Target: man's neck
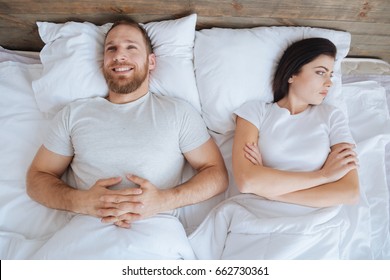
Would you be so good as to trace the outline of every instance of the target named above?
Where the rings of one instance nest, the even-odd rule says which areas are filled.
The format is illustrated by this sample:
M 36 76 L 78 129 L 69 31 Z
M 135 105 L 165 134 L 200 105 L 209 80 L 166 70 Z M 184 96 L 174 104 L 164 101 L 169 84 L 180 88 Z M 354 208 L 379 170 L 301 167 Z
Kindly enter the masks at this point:
M 122 104 L 129 103 L 135 101 L 144 96 L 148 93 L 148 90 L 138 90 L 130 93 L 122 94 L 121 94 L 110 91 L 106 99 L 112 103 L 117 104 Z

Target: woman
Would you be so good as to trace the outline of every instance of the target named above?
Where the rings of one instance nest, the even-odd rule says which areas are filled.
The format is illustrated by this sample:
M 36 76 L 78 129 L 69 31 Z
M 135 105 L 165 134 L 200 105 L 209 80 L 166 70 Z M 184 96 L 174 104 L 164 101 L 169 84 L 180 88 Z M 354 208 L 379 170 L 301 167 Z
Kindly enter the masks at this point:
M 340 204 L 356 204 L 359 194 L 359 187 L 357 171 L 358 161 L 354 148 L 354 142 L 350 133 L 345 115 L 339 110 L 329 105 L 322 104 L 332 83 L 331 76 L 337 49 L 332 42 L 323 38 L 311 38 L 298 41 L 287 48 L 280 61 L 275 73 L 273 84 L 274 102 L 269 104 L 258 101 L 245 104 L 234 112 L 237 116 L 232 158 L 233 162 L 233 171 L 237 186 L 242 193 L 252 193 L 269 199 L 315 207 L 325 207 Z
M 336 54 L 336 47 L 329 40 L 321 38 L 311 38 L 302 40 L 292 44 L 284 53 L 276 70 L 273 83 L 274 103 L 252 101 L 243 105 L 235 111 L 236 127 L 233 145 L 232 160 L 233 173 L 237 186 L 242 194 L 230 198 L 214 208 L 200 226 L 189 238 L 197 258 L 204 259 L 333 259 L 346 258 L 342 249 L 345 241 L 343 234 L 348 226 L 348 220 L 344 208 L 335 205 L 356 203 L 359 196 L 359 182 L 357 172 L 358 162 L 357 155 L 354 151 L 354 141 L 350 133 L 346 117 L 339 109 L 322 103 L 332 84 L 331 78 Z

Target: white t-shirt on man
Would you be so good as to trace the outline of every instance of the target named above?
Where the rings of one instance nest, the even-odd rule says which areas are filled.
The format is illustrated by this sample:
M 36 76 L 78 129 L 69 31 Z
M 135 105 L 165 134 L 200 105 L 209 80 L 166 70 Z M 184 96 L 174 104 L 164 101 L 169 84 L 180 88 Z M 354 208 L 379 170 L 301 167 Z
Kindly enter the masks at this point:
M 80 189 L 88 189 L 99 179 L 120 176 L 124 178 L 117 188 L 135 186 L 125 178 L 126 174 L 132 174 L 147 179 L 157 187 L 163 189 L 173 187 L 181 183 L 181 175 L 185 162 L 183 154 L 200 146 L 210 138 L 206 127 L 200 115 L 188 104 L 183 101 L 151 93 L 147 94 L 133 102 L 124 104 L 114 104 L 103 98 L 99 97 L 79 100 L 71 103 L 56 115 L 44 144 L 46 148 L 58 154 L 74 157 L 70 165 L 75 177 L 76 187 Z

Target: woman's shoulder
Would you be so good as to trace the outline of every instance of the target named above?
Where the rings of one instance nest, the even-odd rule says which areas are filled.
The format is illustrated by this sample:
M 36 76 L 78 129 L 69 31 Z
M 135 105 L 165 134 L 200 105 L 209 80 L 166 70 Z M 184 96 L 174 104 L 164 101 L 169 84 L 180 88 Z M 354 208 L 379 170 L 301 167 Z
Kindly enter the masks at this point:
M 250 122 L 256 126 L 258 128 L 260 128 L 270 107 L 272 106 L 272 103 L 269 103 L 257 100 L 254 100 L 243 103 L 239 108 L 234 111 L 234 116 L 238 116 Z
M 249 100 L 251 101 L 247 101 L 237 108 L 239 109 L 235 110 L 238 111 L 245 110 L 245 111 L 249 110 L 253 110 L 257 112 L 261 112 L 264 111 L 271 106 L 272 106 L 272 103 L 265 102 L 260 100 Z
M 346 114 L 339 108 L 336 106 L 330 104 L 324 103 L 312 107 L 316 110 L 313 110 L 319 115 L 327 119 L 335 119 L 333 118 L 339 119 L 343 119 L 347 118 Z
M 322 103 L 322 104 L 314 106 L 316 109 L 318 111 L 330 113 L 337 112 L 342 112 L 342 110 L 336 106 L 331 104 L 326 103 Z

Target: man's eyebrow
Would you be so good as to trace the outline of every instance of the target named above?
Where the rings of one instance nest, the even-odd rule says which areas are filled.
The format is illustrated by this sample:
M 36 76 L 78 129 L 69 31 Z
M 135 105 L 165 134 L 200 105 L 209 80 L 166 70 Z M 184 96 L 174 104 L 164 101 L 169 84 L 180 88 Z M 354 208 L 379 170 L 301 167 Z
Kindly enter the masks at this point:
M 137 42 L 129 39 L 124 41 L 127 43 L 135 44 L 139 44 Z M 110 42 L 106 42 L 105 46 L 111 45 L 115 45 L 116 44 L 115 41 L 108 41 Z

